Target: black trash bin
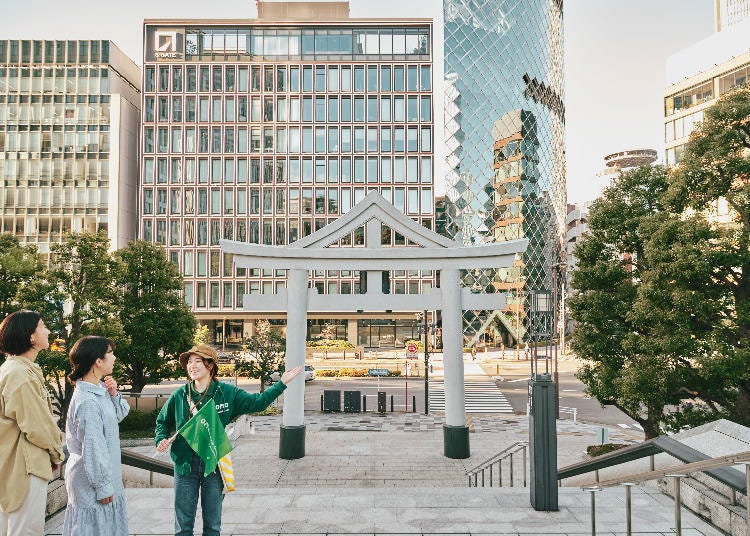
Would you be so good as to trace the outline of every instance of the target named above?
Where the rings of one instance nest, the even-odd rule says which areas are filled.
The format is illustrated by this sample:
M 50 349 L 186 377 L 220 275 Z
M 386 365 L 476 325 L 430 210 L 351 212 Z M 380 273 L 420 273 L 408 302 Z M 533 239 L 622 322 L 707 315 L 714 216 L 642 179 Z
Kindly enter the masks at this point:
M 323 412 L 341 412 L 341 390 L 324 390 L 324 401 Z
M 378 392 L 378 413 L 383 414 L 387 413 L 386 412 L 386 393 L 384 392 Z
M 344 391 L 344 413 L 357 413 L 361 412 L 361 391 Z

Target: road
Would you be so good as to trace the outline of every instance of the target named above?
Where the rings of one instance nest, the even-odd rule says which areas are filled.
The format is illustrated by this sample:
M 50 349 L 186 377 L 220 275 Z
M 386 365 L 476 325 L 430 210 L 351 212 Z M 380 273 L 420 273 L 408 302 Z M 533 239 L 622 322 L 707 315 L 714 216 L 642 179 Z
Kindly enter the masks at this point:
M 628 427 L 632 429 L 637 428 L 635 421 L 613 406 L 602 406 L 597 400 L 589 398 L 584 392 L 585 387 L 574 375 L 580 364 L 575 360 L 560 360 L 559 365 L 560 399 L 560 407 L 577 408 L 577 419 L 587 422 L 599 423 L 622 428 Z M 530 365 L 528 361 L 506 360 L 499 365 L 499 372 L 497 384 L 515 410 L 525 412 L 528 395 L 527 381 L 530 375 Z M 572 418 L 571 414 L 563 412 L 561 418 Z M 540 362 L 540 373 L 544 368 L 544 363 Z
M 319 377 L 305 385 L 305 408 L 310 411 L 319 411 L 321 406 L 321 397 L 324 390 L 358 391 L 367 397 L 367 409 L 371 411 L 376 407 L 378 390 L 386 392 L 389 410 L 391 394 L 394 398 L 395 411 L 404 411 L 404 401 L 408 396 L 408 410 L 412 412 L 412 404 L 416 401 L 416 412 L 424 413 L 424 378 L 411 378 L 407 381 L 403 378 L 349 378 Z M 597 423 L 613 427 L 637 429 L 636 423 L 614 406 L 601 406 L 599 402 L 586 396 L 584 392 L 584 386 L 574 375 L 579 365 L 578 361 L 572 359 L 559 361 L 560 397 L 561 408 L 577 408 L 577 419 L 586 422 Z M 516 414 L 525 414 L 527 401 L 527 381 L 530 375 L 529 362 L 524 360 L 518 361 L 511 359 L 499 360 L 481 354 L 476 362 L 485 369 L 490 377 L 495 378 L 496 384 L 508 400 Z M 152 394 L 158 393 L 168 395 L 185 382 L 180 380 L 147 386 L 143 393 Z M 259 392 L 259 384 L 257 380 L 240 379 L 239 386 L 249 392 Z M 572 414 L 568 412 L 561 412 L 561 419 L 572 419 Z M 540 361 L 540 371 L 544 369 L 544 364 Z M 437 359 L 436 366 L 442 365 Z

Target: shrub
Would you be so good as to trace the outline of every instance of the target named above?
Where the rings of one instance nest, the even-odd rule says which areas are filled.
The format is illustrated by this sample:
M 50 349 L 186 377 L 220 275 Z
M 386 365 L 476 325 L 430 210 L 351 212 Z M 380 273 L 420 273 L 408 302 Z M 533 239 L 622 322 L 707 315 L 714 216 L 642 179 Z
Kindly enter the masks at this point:
M 389 371 L 391 376 L 395 376 L 397 377 L 402 375 L 402 372 L 399 370 L 391 370 Z
M 335 339 L 327 339 L 319 338 L 307 341 L 306 346 L 314 348 L 324 348 L 322 349 L 331 348 L 354 348 L 355 345 L 345 340 Z
M 150 411 L 148 412 L 139 410 L 131 409 L 127 416 L 120 422 L 119 426 L 121 432 L 130 431 L 149 431 L 153 434 L 154 429 L 159 410 Z
M 235 364 L 219 364 L 218 375 L 224 377 L 231 376 L 232 378 L 235 374 Z
M 282 413 L 278 408 L 272 405 L 266 408 L 262 411 L 251 414 L 251 415 L 260 416 L 267 416 L 278 415 Z
M 323 377 L 335 377 L 339 376 L 339 371 L 335 369 L 316 369 L 316 376 Z
M 594 457 L 602 455 L 618 450 L 627 446 L 627 444 L 605 443 L 606 444 L 592 445 L 587 447 L 586 451 L 589 456 Z

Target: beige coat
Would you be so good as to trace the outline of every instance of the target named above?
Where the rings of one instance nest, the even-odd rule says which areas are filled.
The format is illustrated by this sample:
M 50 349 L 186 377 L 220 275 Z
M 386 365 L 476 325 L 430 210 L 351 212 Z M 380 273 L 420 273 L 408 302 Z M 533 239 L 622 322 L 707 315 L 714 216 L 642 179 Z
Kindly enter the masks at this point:
M 37 364 L 20 357 L 10 356 L 0 368 L 0 476 L 0 509 L 5 512 L 13 512 L 21 506 L 29 491 L 30 474 L 49 481 L 52 477 L 51 465 L 60 463 L 63 459 L 62 442 L 62 435 L 52 414 L 52 405 L 45 387 L 41 368 Z

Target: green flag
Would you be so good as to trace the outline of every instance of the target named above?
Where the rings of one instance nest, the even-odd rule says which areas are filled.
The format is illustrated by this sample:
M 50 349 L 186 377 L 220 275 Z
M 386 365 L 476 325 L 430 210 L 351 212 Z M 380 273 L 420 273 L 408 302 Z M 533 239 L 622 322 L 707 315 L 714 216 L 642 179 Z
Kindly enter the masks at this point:
M 215 469 L 220 459 L 230 452 L 233 448 L 214 405 L 210 399 L 178 432 L 185 439 L 188 444 L 205 463 L 204 477 L 210 475 Z

